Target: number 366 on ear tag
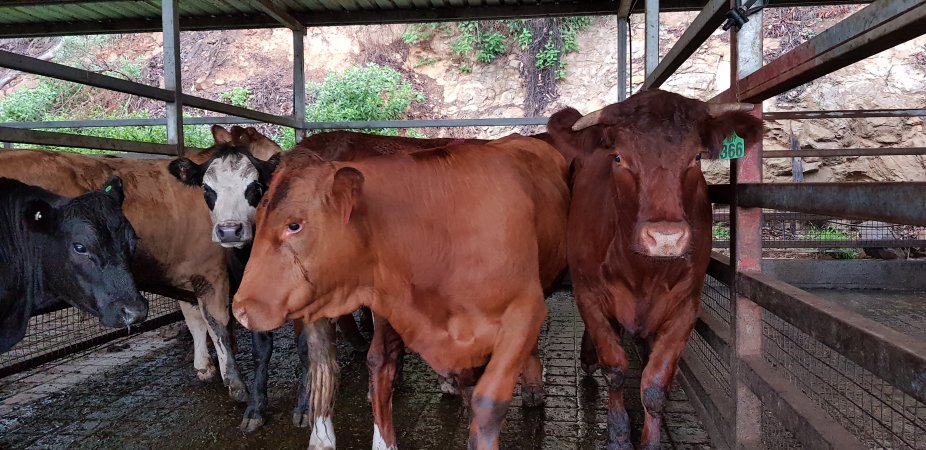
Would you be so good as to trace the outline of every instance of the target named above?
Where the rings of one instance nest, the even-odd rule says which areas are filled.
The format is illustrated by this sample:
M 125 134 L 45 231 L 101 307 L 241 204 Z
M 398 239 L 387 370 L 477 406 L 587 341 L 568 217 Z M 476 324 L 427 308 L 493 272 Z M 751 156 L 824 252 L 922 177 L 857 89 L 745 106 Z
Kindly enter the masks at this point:
M 734 132 L 731 135 L 724 139 L 722 151 L 720 153 L 720 159 L 726 160 L 742 158 L 745 154 L 745 141 Z

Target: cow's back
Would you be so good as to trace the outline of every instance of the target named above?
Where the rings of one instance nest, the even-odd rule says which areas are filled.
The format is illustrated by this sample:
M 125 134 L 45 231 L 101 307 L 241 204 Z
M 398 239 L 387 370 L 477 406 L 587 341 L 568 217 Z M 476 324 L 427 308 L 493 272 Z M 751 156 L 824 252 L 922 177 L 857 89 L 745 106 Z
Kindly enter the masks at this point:
M 199 237 L 211 233 L 211 225 L 208 211 L 199 190 L 177 183 L 167 171 L 168 160 L 134 160 L 38 150 L 12 150 L 0 152 L 0 177 L 8 177 L 41 187 L 59 195 L 73 197 L 98 188 L 111 176 L 118 175 L 123 179 L 125 193 L 124 212 L 140 238 L 138 253 L 133 261 L 133 272 L 139 285 L 146 290 L 159 290 L 165 284 L 181 288 L 192 275 L 215 270 L 224 270 L 224 251 Z
M 474 139 L 434 138 L 416 138 L 396 136 L 386 136 L 346 131 L 331 131 L 312 135 L 307 137 L 296 146 L 296 148 L 311 150 L 323 159 L 331 161 L 353 161 L 370 157 L 407 153 L 440 147 L 456 143 L 480 143 L 486 141 Z

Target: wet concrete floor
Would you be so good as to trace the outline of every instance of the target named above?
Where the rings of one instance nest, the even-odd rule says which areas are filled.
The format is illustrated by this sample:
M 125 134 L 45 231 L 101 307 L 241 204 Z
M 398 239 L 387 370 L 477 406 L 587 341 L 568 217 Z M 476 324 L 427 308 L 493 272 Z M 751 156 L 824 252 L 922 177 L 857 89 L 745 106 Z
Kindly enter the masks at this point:
M 220 382 L 200 383 L 192 370 L 191 342 L 185 329 L 179 338 L 165 341 L 157 331 L 140 334 L 79 355 L 0 380 L 0 448 L 79 449 L 306 449 L 309 430 L 294 427 L 290 421 L 295 398 L 297 366 L 291 327 L 277 333 L 271 368 L 267 424 L 250 435 L 237 429 L 246 405 L 233 402 Z M 577 358 L 583 327 L 570 293 L 560 292 L 547 300 L 551 311 L 542 333 L 541 350 L 545 368 L 546 406 L 534 409 L 522 408 L 517 391 L 503 429 L 501 443 L 502 449 L 596 449 L 605 447 L 607 390 L 603 376 L 585 377 Z M 440 395 L 433 371 L 416 355 L 406 355 L 404 378 L 394 395 L 394 413 L 400 449 L 465 449 L 469 423 L 460 398 Z M 353 353 L 347 344 L 339 344 L 338 355 L 342 370 L 334 417 L 338 446 L 343 449 L 370 449 L 373 419 L 366 399 L 368 375 L 364 356 Z M 676 382 L 666 410 L 662 447 L 680 449 L 708 449 L 712 447 L 701 423 Z M 642 426 L 642 407 L 639 400 L 640 354 L 630 347 L 631 365 L 625 396 L 635 432 Z M 248 379 L 253 367 L 247 330 L 238 330 L 238 362 Z

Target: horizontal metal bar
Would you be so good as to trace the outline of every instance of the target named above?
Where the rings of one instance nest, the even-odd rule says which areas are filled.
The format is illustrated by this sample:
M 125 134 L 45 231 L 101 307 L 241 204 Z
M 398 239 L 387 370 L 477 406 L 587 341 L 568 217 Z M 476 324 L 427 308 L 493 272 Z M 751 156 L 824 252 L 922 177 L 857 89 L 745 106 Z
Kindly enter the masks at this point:
M 706 313 L 702 310 L 696 322 L 694 329 L 717 354 L 722 361 L 730 361 L 731 354 L 730 349 L 731 336 L 729 327 L 718 319 Z
M 727 286 L 731 285 L 733 278 L 733 270 L 731 266 L 729 257 L 720 253 L 713 251 L 711 255 L 711 259 L 708 266 L 707 274 L 716 279 Z M 727 247 L 729 247 L 729 241 L 723 241 L 727 243 Z M 715 248 L 717 242 L 715 240 Z
M 364 121 L 313 122 L 306 122 L 305 129 L 353 129 L 376 128 L 429 128 L 452 127 L 487 126 L 524 126 L 535 125 L 542 126 L 547 124 L 548 118 L 544 117 L 534 117 L 530 118 L 488 118 L 466 119 L 434 119 L 410 120 Z
M 792 183 L 740 184 L 737 188 L 739 207 L 758 207 L 812 213 L 852 219 L 878 220 L 891 223 L 926 226 L 926 204 L 923 200 L 926 192 L 926 182 L 899 182 L 897 183 Z
M 926 116 L 926 109 L 873 109 L 869 110 L 839 110 L 817 111 L 789 111 L 763 112 L 763 120 L 784 120 L 801 119 L 805 120 L 818 119 L 840 119 L 863 118 L 907 117 L 915 117 Z
M 765 222 L 782 221 L 799 221 L 803 222 L 810 221 L 822 221 L 835 219 L 830 216 L 795 212 L 779 211 L 763 211 L 763 219 Z M 713 213 L 713 220 L 716 222 L 729 222 L 731 214 L 727 211 L 717 211 Z
M 739 377 L 761 400 L 764 407 L 770 410 L 804 447 L 815 449 L 861 450 L 865 448 L 856 437 L 836 422 L 795 385 L 787 380 L 765 362 L 762 357 L 752 356 L 739 361 Z
M 296 122 L 292 116 L 280 116 L 256 111 L 187 94 L 181 94 L 182 103 L 184 106 L 222 113 L 238 117 L 250 118 L 261 122 L 275 124 L 295 128 L 297 127 Z
M 715 97 L 714 101 L 734 101 L 757 103 L 847 66 L 901 43 L 926 33 L 926 3 L 921 0 L 879 0 L 841 21 L 776 59 L 750 75 L 732 84 L 731 88 Z
M 729 432 L 733 409 L 733 402 L 730 396 L 713 378 L 711 373 L 692 351 L 686 350 L 679 362 L 679 369 L 681 374 L 680 381 L 694 407 L 699 410 L 699 415 L 713 438 L 720 436 L 721 440 L 714 439 L 714 444 L 723 449 L 722 444 L 726 444 L 729 449 L 730 437 Z
M 926 155 L 926 147 L 910 147 L 908 148 L 859 148 L 837 149 L 812 149 L 790 150 L 764 150 L 763 154 L 763 158 L 782 158 L 805 157 L 847 157 L 870 156 L 914 155 Z
M 102 150 L 123 151 L 169 155 L 173 155 L 177 152 L 175 147 L 171 145 L 124 140 L 45 131 L 18 129 L 0 126 L 0 142 L 9 142 L 38 145 L 70 147 Z
M 708 185 L 708 192 L 710 200 L 713 203 L 725 205 L 730 205 L 732 201 L 732 190 L 730 184 L 718 184 L 714 185 Z
M 762 240 L 762 247 L 765 249 L 826 249 L 849 248 L 926 248 L 926 240 L 906 239 L 862 240 L 815 240 L 783 239 L 781 240 Z M 730 242 L 727 240 L 714 240 L 712 244 L 713 248 L 729 248 Z
M 658 88 L 674 74 L 679 67 L 684 64 L 724 21 L 726 12 L 729 8 L 729 0 L 710 0 L 662 60 L 658 64 L 652 73 L 647 76 L 643 83 L 643 89 Z
M 132 118 L 130 119 L 106 119 L 51 121 L 33 122 L 3 122 L 2 126 L 21 129 L 45 129 L 68 128 L 101 128 L 131 126 L 143 127 L 156 126 L 164 126 L 167 118 Z M 263 123 L 257 120 L 228 116 L 218 117 L 184 117 L 184 124 L 187 125 Z
M 921 402 L 926 402 L 926 343 L 910 335 L 902 333 L 841 306 L 835 302 L 810 293 L 761 273 L 743 272 L 737 275 L 736 284 L 739 293 L 887 382 Z
M 6 51 L 0 49 L 0 67 L 11 69 L 27 73 L 35 74 L 78 83 L 147 98 L 165 101 L 173 99 L 171 91 L 93 72 Z

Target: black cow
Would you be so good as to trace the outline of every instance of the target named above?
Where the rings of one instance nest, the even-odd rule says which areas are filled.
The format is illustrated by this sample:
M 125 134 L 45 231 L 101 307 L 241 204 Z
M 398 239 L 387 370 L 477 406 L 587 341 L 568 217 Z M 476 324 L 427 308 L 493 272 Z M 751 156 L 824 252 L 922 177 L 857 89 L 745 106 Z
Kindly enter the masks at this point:
M 121 178 L 113 177 L 100 189 L 72 199 L 56 195 L 40 188 L 5 178 L 0 178 L 0 290 L 0 352 L 7 351 L 24 337 L 30 317 L 63 302 L 98 317 L 103 325 L 114 327 L 129 326 L 145 319 L 148 309 L 147 300 L 138 292 L 127 262 L 135 249 L 138 238 L 121 210 L 124 197 Z

